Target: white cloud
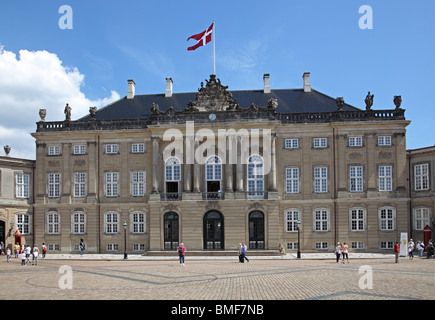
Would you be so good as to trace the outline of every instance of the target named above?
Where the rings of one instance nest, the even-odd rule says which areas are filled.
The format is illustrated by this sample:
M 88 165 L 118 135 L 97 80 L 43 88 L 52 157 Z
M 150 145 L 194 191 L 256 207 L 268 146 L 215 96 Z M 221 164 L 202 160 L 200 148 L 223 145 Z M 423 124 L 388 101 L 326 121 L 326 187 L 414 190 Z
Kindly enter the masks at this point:
M 95 100 L 87 99 L 81 89 L 84 84 L 84 75 L 80 73 L 78 69 L 64 66 L 56 54 L 45 51 L 36 51 L 20 50 L 18 59 L 16 54 L 3 49 L 0 53 L 0 149 L 5 145 L 12 146 L 11 157 L 21 157 L 34 159 L 34 140 L 30 133 L 36 130 L 36 122 L 40 120 L 39 115 L 39 109 L 47 109 L 46 121 L 64 121 L 64 108 L 67 102 L 72 107 L 72 121 L 88 114 L 90 106 L 102 107 L 120 98 L 117 92 L 111 91 L 111 96 Z

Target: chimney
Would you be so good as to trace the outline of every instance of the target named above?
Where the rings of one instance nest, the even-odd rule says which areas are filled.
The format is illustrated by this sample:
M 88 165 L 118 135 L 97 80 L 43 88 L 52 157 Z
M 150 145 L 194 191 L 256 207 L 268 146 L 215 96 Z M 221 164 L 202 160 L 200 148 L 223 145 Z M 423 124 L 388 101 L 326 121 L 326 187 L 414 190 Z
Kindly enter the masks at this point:
M 270 93 L 270 85 L 269 80 L 270 78 L 270 74 L 264 74 L 263 78 L 264 82 L 264 93 Z
M 172 78 L 166 78 L 166 84 L 165 97 L 172 97 L 172 88 L 173 82 Z
M 133 99 L 135 95 L 135 84 L 134 80 L 130 80 L 132 79 L 128 80 L 128 86 L 127 99 Z
M 303 75 L 303 86 L 304 92 L 311 92 L 310 77 L 310 72 L 305 72 Z

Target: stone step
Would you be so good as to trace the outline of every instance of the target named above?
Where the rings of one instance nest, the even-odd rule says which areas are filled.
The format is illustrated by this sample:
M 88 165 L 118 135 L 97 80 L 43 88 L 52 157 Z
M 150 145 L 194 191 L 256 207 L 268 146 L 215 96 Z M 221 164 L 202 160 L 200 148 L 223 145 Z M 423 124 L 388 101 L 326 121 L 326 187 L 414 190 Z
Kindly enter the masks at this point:
M 185 255 L 194 256 L 238 256 L 238 250 L 218 250 L 214 251 L 210 250 L 203 250 L 193 251 L 187 250 Z M 278 256 L 283 255 L 277 250 L 248 250 L 247 256 Z M 175 250 L 171 251 L 165 250 L 167 251 L 147 251 L 142 254 L 144 256 L 177 256 L 178 254 Z

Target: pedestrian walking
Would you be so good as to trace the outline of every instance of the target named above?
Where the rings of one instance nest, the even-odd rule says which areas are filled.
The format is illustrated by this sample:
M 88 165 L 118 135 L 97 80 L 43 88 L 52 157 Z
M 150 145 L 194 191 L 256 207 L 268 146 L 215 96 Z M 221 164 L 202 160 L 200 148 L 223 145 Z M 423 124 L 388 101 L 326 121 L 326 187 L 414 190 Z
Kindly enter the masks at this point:
M 6 249 L 6 253 L 7 261 L 8 263 L 11 257 L 11 251 L 9 247 Z
M 246 247 L 245 243 L 242 243 L 241 249 L 242 257 L 242 259 L 243 263 L 246 258 L 247 262 L 249 262 L 249 260 L 247 256 L 246 257 L 247 251 L 247 245 Z
M 179 256 L 180 266 L 184 266 L 185 258 L 185 254 L 186 248 L 185 248 L 183 243 L 181 243 L 177 248 L 178 254 Z
M 342 251 L 341 244 L 342 243 L 338 242 L 336 247 L 335 248 L 335 252 L 334 252 L 336 256 L 336 263 L 338 263 L 339 262 Z
M 42 247 L 42 258 L 45 258 L 47 252 L 47 248 L 45 244 L 46 243 L 43 243 L 41 249 Z
M 30 259 L 31 249 L 29 245 L 27 245 L 27 246 L 24 251 L 25 251 L 26 263 L 30 263 Z
M 423 241 L 418 241 L 417 245 L 416 247 L 419 253 L 419 256 L 422 257 L 423 257 L 424 245 Z
M 398 242 L 396 241 L 394 246 L 395 262 L 396 263 L 400 262 L 399 261 L 399 257 L 400 249 Z
M 21 265 L 24 265 L 25 267 L 26 263 L 26 253 L 24 249 L 21 254 Z
M 80 239 L 79 248 L 80 250 L 80 254 L 83 255 L 83 252 L 85 248 L 85 245 L 83 239 Z
M 412 242 L 412 238 L 411 240 L 408 244 L 408 252 L 409 260 L 413 260 L 413 255 L 414 243 Z
M 19 257 L 19 253 L 20 247 L 18 243 L 17 242 L 14 246 L 14 252 L 15 258 L 18 258 Z
M 238 253 L 239 261 L 240 263 L 244 263 L 244 261 L 242 253 L 242 243 L 239 243 L 239 248 Z
M 35 247 L 33 249 L 32 261 L 32 265 L 37 265 L 38 257 L 39 253 L 39 249 L 35 244 Z
M 345 263 L 345 258 L 347 261 L 347 263 L 349 263 L 348 254 L 349 247 L 348 246 L 346 243 L 347 242 L 344 242 L 342 248 L 342 262 Z

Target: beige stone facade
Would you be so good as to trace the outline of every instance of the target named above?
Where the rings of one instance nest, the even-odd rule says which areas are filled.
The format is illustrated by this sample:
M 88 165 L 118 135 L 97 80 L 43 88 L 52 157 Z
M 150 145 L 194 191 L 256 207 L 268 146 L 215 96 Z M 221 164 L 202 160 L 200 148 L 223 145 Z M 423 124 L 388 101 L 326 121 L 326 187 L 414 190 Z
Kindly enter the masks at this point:
M 390 250 L 402 232 L 410 232 L 411 224 L 409 213 L 414 206 L 429 208 L 429 217 L 433 216 L 434 198 L 411 201 L 406 146 L 406 128 L 409 123 L 401 109 L 379 111 L 342 109 L 340 104 L 336 110 L 299 113 L 279 112 L 270 100 L 267 107 L 240 108 L 213 77 L 199 90 L 198 97 L 204 92 L 208 100 L 197 99 L 183 110 L 160 111 L 151 105 L 152 114 L 142 119 L 100 119 L 94 115 L 77 121 L 39 122 L 34 136 L 37 147 L 35 177 L 34 222 L 36 243 L 46 242 L 50 250 L 62 252 L 77 252 L 80 239 L 84 240 L 87 252 L 124 252 L 124 245 L 129 253 L 172 250 L 181 242 L 190 250 L 236 250 L 242 241 L 252 250 L 276 250 L 281 243 L 288 253 L 297 249 L 299 225 L 300 249 L 307 252 L 332 250 L 337 242 L 347 242 L 352 250 L 371 251 Z M 111 106 L 141 102 L 134 93 Z M 205 153 L 205 133 L 213 135 L 215 144 Z M 217 98 L 208 92 L 210 83 L 223 92 L 223 98 Z M 175 104 L 177 94 L 155 98 Z M 305 98 L 319 94 L 313 90 L 300 92 Z M 248 133 L 247 148 L 241 148 L 244 131 Z M 285 103 L 283 99 L 276 92 L 278 105 Z M 430 166 L 433 174 L 433 154 Z M 199 163 L 195 155 L 204 161 Z

